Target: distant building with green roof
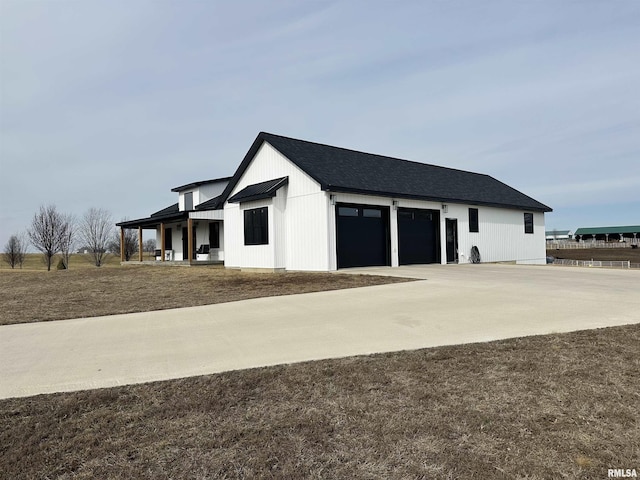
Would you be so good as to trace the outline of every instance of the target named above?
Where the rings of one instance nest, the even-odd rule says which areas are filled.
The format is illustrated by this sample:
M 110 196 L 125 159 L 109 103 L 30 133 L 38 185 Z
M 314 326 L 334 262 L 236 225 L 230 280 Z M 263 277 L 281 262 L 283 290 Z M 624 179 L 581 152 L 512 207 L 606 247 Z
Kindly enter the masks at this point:
M 636 225 L 637 226 L 622 226 L 600 227 L 578 228 L 575 232 L 575 237 L 577 241 L 593 240 L 616 241 L 624 241 L 628 239 L 637 241 L 640 237 L 640 226 Z

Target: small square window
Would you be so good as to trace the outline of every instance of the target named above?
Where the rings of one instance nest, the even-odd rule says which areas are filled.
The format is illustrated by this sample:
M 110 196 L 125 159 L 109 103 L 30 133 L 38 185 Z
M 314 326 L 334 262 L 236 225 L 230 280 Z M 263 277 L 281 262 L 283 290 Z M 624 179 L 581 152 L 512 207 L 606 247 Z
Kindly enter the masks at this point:
M 534 220 L 533 213 L 524 213 L 524 229 L 526 234 L 533 234 L 534 232 Z
M 478 209 L 476 208 L 469 208 L 469 231 L 471 232 L 475 232 L 475 233 L 479 232 L 479 228 Z

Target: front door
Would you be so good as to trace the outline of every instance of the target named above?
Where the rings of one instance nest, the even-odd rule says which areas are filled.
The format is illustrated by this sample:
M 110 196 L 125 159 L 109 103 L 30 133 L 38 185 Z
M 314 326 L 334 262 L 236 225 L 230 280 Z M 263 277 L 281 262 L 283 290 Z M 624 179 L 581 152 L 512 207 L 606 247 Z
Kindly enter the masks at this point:
M 458 263 L 458 241 L 457 237 L 458 233 L 457 224 L 457 219 L 450 219 L 445 219 L 446 227 L 446 249 L 447 263 Z

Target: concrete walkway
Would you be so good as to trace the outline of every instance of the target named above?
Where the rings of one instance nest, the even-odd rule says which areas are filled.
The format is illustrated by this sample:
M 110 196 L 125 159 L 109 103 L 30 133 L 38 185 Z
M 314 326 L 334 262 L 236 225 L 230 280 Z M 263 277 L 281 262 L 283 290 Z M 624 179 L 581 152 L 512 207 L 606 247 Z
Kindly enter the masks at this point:
M 461 265 L 359 269 L 346 272 L 399 275 L 425 279 L 417 282 L 281 297 L 264 298 L 232 303 L 145 313 L 6 326 L 0 327 L 0 398 L 103 387 L 213 373 L 229 370 L 302 361 L 499 339 L 518 336 L 559 332 L 640 322 L 640 271 L 570 268 L 546 266 Z

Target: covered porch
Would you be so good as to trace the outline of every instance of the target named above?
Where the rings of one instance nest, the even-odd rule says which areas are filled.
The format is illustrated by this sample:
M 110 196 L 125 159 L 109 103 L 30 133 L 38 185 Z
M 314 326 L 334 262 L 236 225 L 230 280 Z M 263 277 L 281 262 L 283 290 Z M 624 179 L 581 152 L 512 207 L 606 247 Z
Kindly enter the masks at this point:
M 121 263 L 135 263 L 173 265 L 200 265 L 223 264 L 224 260 L 223 237 L 223 210 L 179 211 L 177 203 L 146 218 L 122 222 L 117 224 L 120 228 Z M 143 261 L 143 230 L 154 230 L 156 249 L 153 261 Z M 138 253 L 137 258 L 131 258 L 127 262 L 125 254 L 125 233 L 127 229 L 137 230 Z

